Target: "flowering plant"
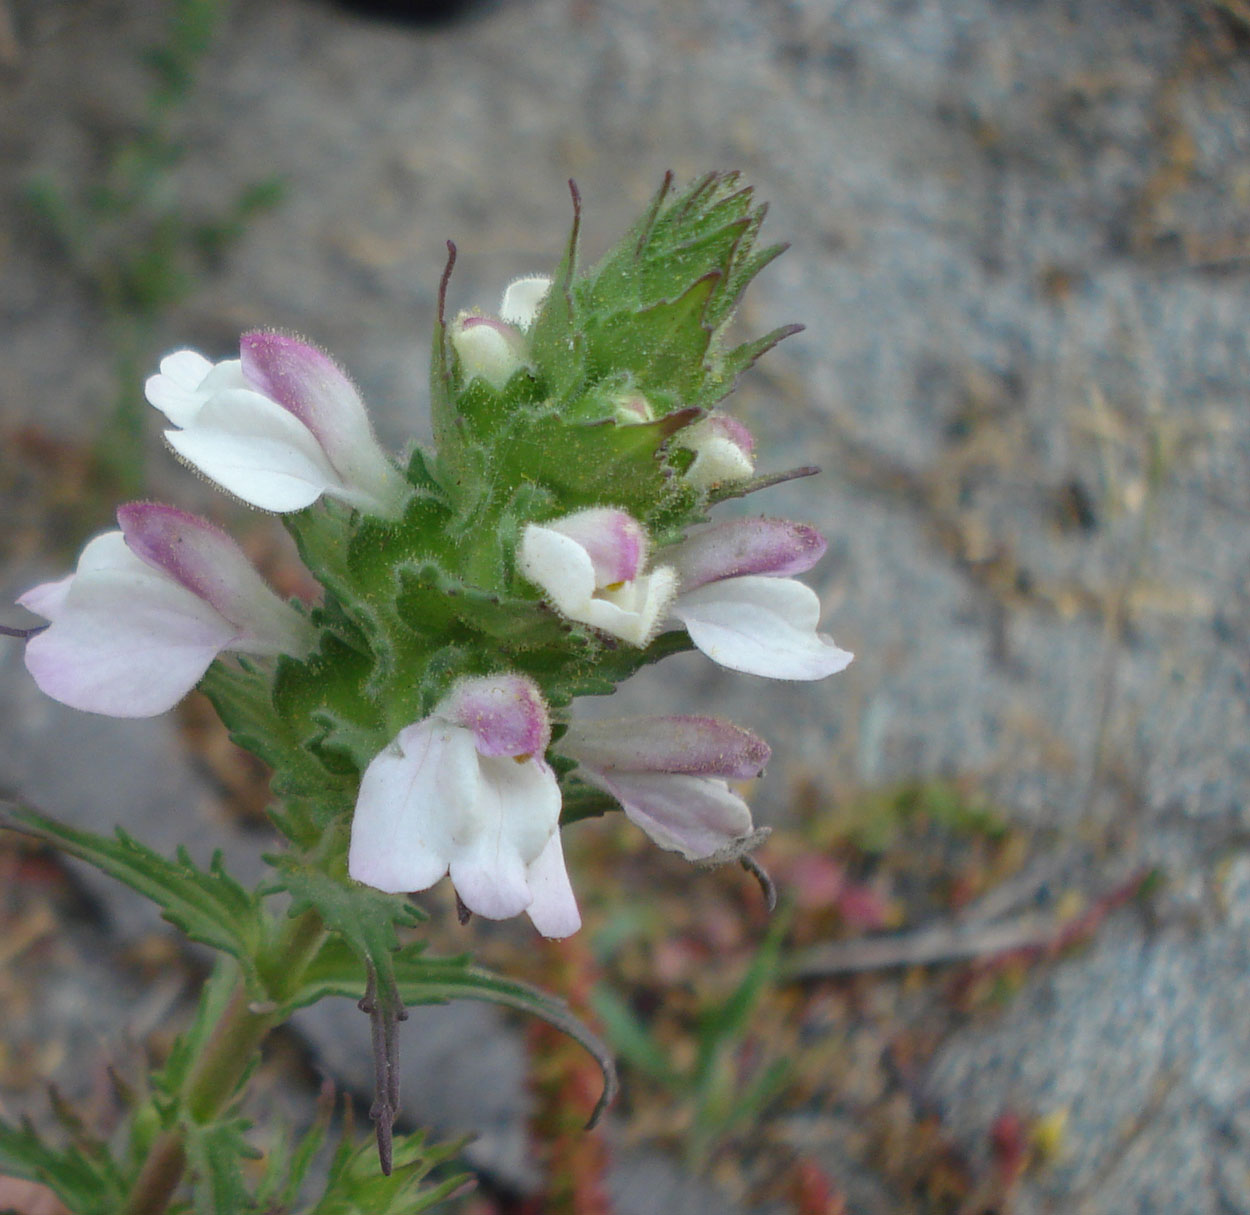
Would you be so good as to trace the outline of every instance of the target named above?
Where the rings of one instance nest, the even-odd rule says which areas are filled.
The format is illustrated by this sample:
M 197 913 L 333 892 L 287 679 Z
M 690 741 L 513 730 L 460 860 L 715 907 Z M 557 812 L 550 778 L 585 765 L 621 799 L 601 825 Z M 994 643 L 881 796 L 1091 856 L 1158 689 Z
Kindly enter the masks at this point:
M 218 527 L 176 508 L 143 501 L 119 508 L 118 528 L 89 542 L 70 577 L 26 591 L 19 603 L 48 622 L 26 631 L 26 667 L 45 693 L 78 709 L 130 718 L 161 713 L 199 686 L 238 742 L 273 769 L 273 823 L 284 839 L 259 890 L 246 890 L 221 869 L 165 859 L 132 840 L 77 832 L 21 808 L 6 823 L 37 834 L 129 883 L 157 902 L 168 919 L 224 957 L 196 1020 L 165 1069 L 135 1101 L 123 1151 L 56 1152 L 23 1131 L 0 1127 L 0 1168 L 49 1185 L 73 1212 L 157 1212 L 231 1193 L 234 1211 L 264 1210 L 299 1193 L 303 1174 L 251 1184 L 240 1171 L 239 1099 L 258 1044 L 296 1009 L 331 994 L 355 996 L 372 1020 L 378 1081 L 374 1114 L 385 1192 L 359 1150 L 338 1156 L 317 1211 L 409 1210 L 430 1155 L 416 1137 L 395 1136 L 397 1027 L 407 1005 L 465 996 L 523 1007 L 569 1030 L 601 1059 L 607 1100 L 614 1082 L 609 1055 L 558 1001 L 462 959 L 431 958 L 412 931 L 424 918 L 407 896 L 450 877 L 462 918 L 526 916 L 545 938 L 576 933 L 581 919 L 561 847 L 561 825 L 619 809 L 659 845 L 698 863 L 744 862 L 761 836 L 733 782 L 759 775 L 770 748 L 747 729 L 704 715 L 585 721 L 571 708 L 578 697 L 607 694 L 642 667 L 692 647 L 735 672 L 812 681 L 840 671 L 851 657 L 818 631 L 819 600 L 797 577 L 819 561 L 825 542 L 811 527 L 765 516 L 706 522 L 710 507 L 805 472 L 757 476 L 750 432 L 718 408 L 740 374 L 793 328 L 734 346 L 725 333 L 745 286 L 782 248 L 756 246 L 764 211 L 734 174 L 712 174 L 680 193 L 668 177 L 639 222 L 595 268 L 578 263 L 579 198 L 569 247 L 554 275 L 523 278 L 506 289 L 498 315 L 444 313 L 454 248 L 442 281 L 431 372 L 435 448 L 396 461 L 378 445 L 356 389 L 333 359 L 300 338 L 266 331 L 244 334 L 238 358 L 215 363 L 188 349 L 167 356 L 145 389 L 178 456 L 239 500 L 281 515 L 322 595 L 314 605 L 280 600 Z

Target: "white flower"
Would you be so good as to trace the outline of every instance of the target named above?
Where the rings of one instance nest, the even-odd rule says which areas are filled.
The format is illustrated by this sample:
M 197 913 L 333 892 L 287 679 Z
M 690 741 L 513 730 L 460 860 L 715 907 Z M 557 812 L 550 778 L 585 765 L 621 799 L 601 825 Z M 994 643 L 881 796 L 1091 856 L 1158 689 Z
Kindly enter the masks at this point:
M 625 512 L 614 508 L 591 508 L 540 524 L 530 524 L 524 529 L 518 551 L 518 569 L 525 578 L 541 587 L 555 607 L 569 619 L 593 626 L 637 646 L 645 646 L 655 634 L 677 587 L 673 570 L 663 566 L 646 573 L 648 541 L 644 527 Z
M 213 364 L 192 350 L 177 351 L 161 361 L 159 374 L 148 379 L 145 389 L 148 400 L 166 415 L 175 428 L 164 432 L 172 448 L 191 465 L 238 498 L 260 508 L 283 513 L 306 508 L 325 493 L 368 513 L 396 517 L 407 493 L 403 481 L 374 438 L 362 401 L 342 369 L 320 350 L 294 337 L 259 330 L 242 335 L 240 359 Z
M 810 569 L 825 552 L 825 542 L 815 529 L 781 519 L 732 520 L 697 532 L 679 544 L 663 550 L 662 558 L 676 569 L 680 587 L 669 614 L 686 627 L 695 646 L 714 661 L 730 669 L 780 679 L 815 681 L 845 669 L 854 656 L 817 631 L 821 607 L 816 593 L 790 576 Z
M 286 653 L 302 657 L 314 637 L 310 624 L 269 589 L 234 542 L 207 520 L 155 503 L 133 503 L 118 509 L 119 530 L 96 537 L 83 550 L 74 575 L 28 590 L 17 602 L 51 621 L 51 626 L 28 640 L 24 661 L 43 692 L 74 708 L 119 717 L 150 717 L 168 710 L 194 687 L 218 653 L 232 651 L 264 656 Z
M 561 801 L 557 778 L 543 757 L 551 734 L 545 705 L 534 683 L 516 674 L 462 679 L 425 719 L 400 731 L 392 744 L 372 761 L 363 776 L 353 820 L 349 856 L 349 876 L 378 889 L 393 892 L 424 890 L 448 874 L 466 908 L 489 919 L 505 919 L 526 911 L 541 934 L 550 937 L 567 937 L 580 927 L 580 917 L 564 865 L 558 825 Z

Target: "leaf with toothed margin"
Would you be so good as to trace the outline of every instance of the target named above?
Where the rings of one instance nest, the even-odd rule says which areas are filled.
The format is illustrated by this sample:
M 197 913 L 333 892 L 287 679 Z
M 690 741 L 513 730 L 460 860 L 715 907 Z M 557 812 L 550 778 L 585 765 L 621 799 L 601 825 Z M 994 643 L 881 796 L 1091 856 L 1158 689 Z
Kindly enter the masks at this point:
M 184 848 L 179 848 L 176 859 L 172 861 L 151 850 L 118 828 L 115 839 L 64 826 L 23 806 L 11 804 L 0 810 L 0 824 L 36 837 L 105 872 L 156 903 L 165 918 L 192 939 L 236 957 L 251 979 L 252 961 L 264 930 L 259 898 L 225 872 L 220 852 L 215 853 L 207 870 L 198 869 Z
M 124 1209 L 128 1186 L 117 1167 L 108 1157 L 82 1151 L 76 1146 L 60 1149 L 46 1145 L 28 1121 L 16 1127 L 0 1120 L 0 1174 L 44 1185 L 51 1189 L 66 1207 L 78 1215 L 113 1215 Z
M 429 1174 L 440 1166 L 446 1166 L 463 1147 L 463 1142 L 440 1145 L 428 1145 L 423 1131 L 395 1137 L 392 1171 L 388 1174 L 379 1175 L 376 1159 L 367 1143 L 356 1143 L 350 1121 L 350 1107 L 347 1107 L 342 1140 L 330 1164 L 324 1190 L 316 1205 L 306 1210 L 306 1215 L 419 1215 L 441 1203 L 465 1184 L 468 1175 L 455 1170 L 450 1176 L 440 1175 L 438 1182 L 428 1182 Z
M 600 1039 L 571 1012 L 565 1002 L 525 983 L 495 974 L 474 964 L 469 956 L 442 958 L 426 956 L 423 943 L 417 942 L 404 947 L 390 960 L 398 992 L 406 1005 L 435 1004 L 461 998 L 490 1002 L 536 1016 L 558 1028 L 583 1045 L 603 1070 L 604 1090 L 589 1120 L 592 1125 L 616 1094 L 617 1080 L 612 1056 Z M 294 998 L 293 1007 L 303 1006 L 330 995 L 356 997 L 363 988 L 367 978 L 357 953 L 338 940 L 330 939 L 305 971 L 303 987 Z
M 252 1124 L 238 1115 L 219 1118 L 207 1123 L 186 1119 L 183 1131 L 192 1208 L 196 1215 L 221 1215 L 224 1211 L 239 1215 L 260 1214 L 260 1208 L 254 1203 L 244 1172 L 243 1161 L 260 1159 L 263 1154 L 246 1141 L 245 1134 Z

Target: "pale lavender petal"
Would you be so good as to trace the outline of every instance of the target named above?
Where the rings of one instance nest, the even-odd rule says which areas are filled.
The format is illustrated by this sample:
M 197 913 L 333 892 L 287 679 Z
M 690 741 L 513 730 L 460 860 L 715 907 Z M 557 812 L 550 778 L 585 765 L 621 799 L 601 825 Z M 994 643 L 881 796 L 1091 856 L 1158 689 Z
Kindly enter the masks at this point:
M 550 739 L 550 728 L 547 709 L 541 693 L 533 681 L 517 674 L 461 679 L 435 710 L 436 715 L 471 731 L 480 755 L 493 757 L 504 756 L 515 757 L 544 754 Z
M 647 534 L 643 526 L 626 512 L 612 508 L 589 508 L 540 525 L 571 539 L 588 554 L 593 568 L 597 588 L 631 581 L 639 576 L 646 565 L 648 546 Z
M 237 640 L 237 629 L 205 602 L 127 553 L 133 565 L 76 574 L 52 626 L 27 642 L 25 656 L 28 669 L 42 691 L 76 709 L 121 717 L 147 717 L 167 711 L 193 688 L 217 654 Z
M 38 585 L 23 593 L 16 601 L 20 605 L 50 621 L 56 619 L 63 607 L 64 602 L 74 578 L 73 573 L 59 580 Z
M 344 485 L 361 490 L 390 507 L 401 493 L 401 480 L 374 437 L 369 417 L 357 390 L 337 363 L 317 347 L 292 336 L 269 331 L 255 331 L 244 334 L 241 340 L 242 367 L 249 384 L 290 411 L 315 437 Z
M 351 829 L 348 868 L 351 878 L 388 893 L 426 890 L 447 873 L 457 831 L 456 811 L 476 797 L 479 781 L 476 752 L 469 732 L 429 720 L 403 729 L 392 744 L 372 761 L 362 777 Z
M 558 744 L 558 751 L 586 766 L 609 772 L 655 772 L 738 779 L 757 777 L 771 755 L 769 744 L 750 731 L 722 719 L 700 716 L 646 716 L 573 723 Z
M 116 513 L 127 547 L 152 567 L 165 573 L 209 604 L 236 627 L 248 643 L 242 647 L 253 653 L 290 653 L 301 657 L 312 645 L 311 627 L 291 606 L 281 601 L 253 568 L 245 553 L 225 532 L 200 517 L 163 504 L 144 502 L 125 504 Z
M 662 848 L 680 853 L 688 860 L 702 860 L 721 852 L 752 833 L 753 826 L 750 811 L 746 803 L 721 780 L 679 774 L 584 770 L 582 774 L 587 780 L 615 797 L 628 817 Z
M 166 431 L 166 438 L 175 451 L 204 474 L 243 501 L 266 510 L 289 512 L 307 507 L 328 491 L 346 499 L 350 497 L 312 432 L 279 404 L 251 390 L 229 390 L 215 394 L 200 410 L 193 430 Z
M 695 646 L 716 662 L 731 669 L 778 679 L 805 680 L 820 679 L 844 669 L 853 656 L 837 647 L 830 638 L 816 633 L 820 612 L 819 599 L 811 589 L 789 578 L 738 577 L 702 586 L 695 591 L 677 596 L 670 613 L 685 625 Z
M 528 883 L 533 898 L 526 911 L 536 929 L 545 937 L 553 939 L 565 938 L 579 930 L 581 919 L 574 894 L 565 868 L 560 831 L 556 829 L 552 834 L 550 840 L 528 869 Z
M 695 532 L 681 543 L 663 550 L 660 559 L 677 569 L 683 594 L 714 581 L 751 575 L 785 578 L 808 570 L 818 562 L 826 550 L 826 543 L 818 531 L 810 526 L 779 519 L 759 518 L 730 520 Z

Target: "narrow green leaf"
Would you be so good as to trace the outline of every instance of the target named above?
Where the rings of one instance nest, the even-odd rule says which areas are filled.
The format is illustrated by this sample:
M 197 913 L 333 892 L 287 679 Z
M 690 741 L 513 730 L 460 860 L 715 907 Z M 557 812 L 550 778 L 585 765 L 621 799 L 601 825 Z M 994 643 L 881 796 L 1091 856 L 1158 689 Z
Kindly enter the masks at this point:
M 114 839 L 61 825 L 23 806 L 11 804 L 0 809 L 0 824 L 35 836 L 96 867 L 154 901 L 166 919 L 195 940 L 232 955 L 248 967 L 263 928 L 259 900 L 225 872 L 220 853 L 215 853 L 207 871 L 195 867 L 185 849 L 180 848 L 175 861 L 170 861 L 133 839 L 119 828 Z
M 407 1006 L 441 1003 L 460 998 L 486 1001 L 536 1016 L 568 1034 L 593 1056 L 603 1072 L 604 1089 L 589 1121 L 593 1124 L 615 1096 L 618 1084 L 612 1053 L 602 1040 L 571 1012 L 566 1003 L 526 983 L 497 975 L 472 963 L 468 956 L 441 958 L 425 956 L 421 942 L 403 947 L 389 961 L 399 995 Z M 324 946 L 305 972 L 304 985 L 294 998 L 293 1007 L 305 1006 L 329 995 L 359 998 L 365 987 L 366 974 L 355 950 L 332 938 Z
M 680 1092 L 688 1088 L 689 1079 L 673 1066 L 673 1062 L 626 1002 L 614 990 L 603 984 L 598 984 L 591 994 L 591 1004 L 613 1049 L 631 1065 L 671 1089 Z
M 114 1215 L 122 1209 L 125 1193 L 125 1181 L 109 1159 L 94 1159 L 73 1147 L 60 1150 L 46 1146 L 28 1122 L 17 1128 L 0 1121 L 0 1173 L 43 1184 L 52 1189 L 68 1209 L 78 1215 Z

